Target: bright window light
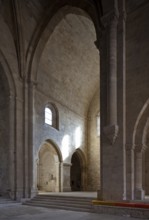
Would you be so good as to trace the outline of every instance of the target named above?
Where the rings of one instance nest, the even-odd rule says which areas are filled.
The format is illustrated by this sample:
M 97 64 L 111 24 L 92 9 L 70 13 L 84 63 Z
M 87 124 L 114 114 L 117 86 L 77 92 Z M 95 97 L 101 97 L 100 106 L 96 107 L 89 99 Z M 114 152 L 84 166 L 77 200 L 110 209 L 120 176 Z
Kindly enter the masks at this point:
M 52 113 L 51 109 L 46 107 L 45 110 L 45 123 L 52 126 Z
M 82 143 L 82 132 L 80 127 L 77 127 L 75 131 L 75 147 L 76 149 L 80 147 Z
M 97 136 L 100 136 L 100 115 L 98 113 L 97 118 Z
M 63 159 L 65 160 L 69 155 L 69 149 L 70 143 L 70 139 L 69 135 L 65 135 L 62 140 L 62 151 Z

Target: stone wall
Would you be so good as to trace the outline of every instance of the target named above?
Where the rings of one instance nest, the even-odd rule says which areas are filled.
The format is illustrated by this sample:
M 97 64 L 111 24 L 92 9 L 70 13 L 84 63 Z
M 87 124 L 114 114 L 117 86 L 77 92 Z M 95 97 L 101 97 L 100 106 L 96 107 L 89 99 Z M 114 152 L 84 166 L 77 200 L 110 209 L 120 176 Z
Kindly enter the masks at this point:
M 126 91 L 127 91 L 126 95 L 127 117 L 127 125 L 126 123 L 127 131 L 127 141 L 132 140 L 132 136 L 135 123 L 140 112 L 147 100 L 149 95 L 148 85 L 149 79 L 148 71 L 149 67 L 148 57 L 149 49 L 149 44 L 148 40 L 149 36 L 149 24 L 148 26 L 149 16 L 148 12 L 149 8 L 149 3 L 143 7 L 135 11 L 127 16 L 126 41 L 126 72 L 127 76 L 126 87 Z
M 128 164 L 130 163 L 129 155 L 127 160 L 129 171 L 134 169 L 133 177 L 137 182 L 132 181 L 132 185 L 134 188 L 134 192 L 136 192 L 136 198 L 143 198 L 146 193 L 148 194 L 148 186 L 147 182 L 149 181 L 148 170 L 148 163 L 146 159 L 144 162 L 144 158 L 147 158 L 146 153 L 148 156 L 148 149 L 146 152 L 145 148 L 148 147 L 147 139 L 148 129 L 147 131 L 148 109 L 148 102 L 149 92 L 148 88 L 149 80 L 149 76 L 148 72 L 149 68 L 148 56 L 149 50 L 149 16 L 148 12 L 149 8 L 149 4 L 146 4 L 133 12 L 133 13 L 127 15 L 126 42 L 126 110 L 127 114 L 126 119 L 126 145 L 127 149 L 130 153 L 131 157 L 131 162 L 132 166 Z M 129 181 L 127 181 L 128 187 L 132 177 L 130 177 Z M 133 149 L 133 156 L 132 153 L 131 149 Z
M 66 107 L 50 98 L 51 97 L 47 95 L 47 96 L 38 91 L 36 91 L 34 111 L 34 161 L 36 162 L 37 156 L 38 158 L 38 153 L 41 147 L 45 140 L 52 140 L 59 149 L 62 155 L 62 158 L 64 163 L 68 163 L 67 168 L 69 163 L 69 169 L 67 174 L 66 172 L 66 177 L 67 175 L 70 179 L 70 173 L 71 159 L 73 152 L 78 148 L 80 148 L 85 155 L 86 153 L 86 148 L 85 123 L 85 119 L 77 114 L 73 112 Z M 44 113 L 45 107 L 48 102 L 53 103 L 55 104 L 58 110 L 59 116 L 59 128 L 57 129 L 45 124 L 44 119 L 45 118 Z M 70 186 L 70 180 L 69 178 L 66 182 L 65 176 L 64 178 L 65 182 L 69 183 L 69 188 Z

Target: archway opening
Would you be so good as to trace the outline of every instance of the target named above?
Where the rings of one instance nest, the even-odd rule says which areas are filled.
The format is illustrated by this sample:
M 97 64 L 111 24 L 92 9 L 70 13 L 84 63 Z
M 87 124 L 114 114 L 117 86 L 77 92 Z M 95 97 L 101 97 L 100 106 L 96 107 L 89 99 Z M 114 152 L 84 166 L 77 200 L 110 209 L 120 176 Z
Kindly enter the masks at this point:
M 37 186 L 38 190 L 42 192 L 59 192 L 60 190 L 60 178 L 59 165 L 60 161 L 59 160 L 59 156 L 56 150 L 52 144 L 48 143 L 44 143 L 39 152 L 39 158 L 37 172 L 37 179 L 38 177 Z
M 84 163 L 83 159 L 80 154 L 79 150 L 76 150 L 73 154 L 71 160 L 70 178 L 71 191 L 84 191 L 85 186 L 84 185 L 85 180 L 84 177 L 85 179 L 84 173 L 85 175 L 85 165 L 83 165 Z
M 149 198 L 149 148 L 147 148 L 145 152 L 144 158 L 145 160 L 145 164 L 144 162 L 145 168 L 145 179 L 144 183 L 145 195 L 148 200 Z
M 71 165 L 70 165 L 72 153 L 79 147 L 85 154 L 85 158 L 89 157 L 89 162 L 88 166 L 94 169 L 98 169 L 95 164 L 100 164 L 100 158 L 91 153 L 92 145 L 97 152 L 99 151 L 99 143 L 96 128 L 96 115 L 99 110 L 99 72 L 100 66 L 99 61 L 100 59 L 98 50 L 95 44 L 97 38 L 94 25 L 90 17 L 83 10 L 73 7 L 67 6 L 62 8 L 54 15 L 49 23 L 49 27 L 53 27 L 50 33 L 51 28 L 47 30 L 48 38 L 42 53 L 37 74 L 37 80 L 38 84 L 36 88 L 39 92 L 35 94 L 35 108 L 38 109 L 37 104 L 49 99 L 51 103 L 56 103 L 59 109 L 60 114 L 59 121 L 60 126 L 59 131 L 55 133 L 55 130 L 49 130 L 45 128 L 46 137 L 53 138 L 56 143 L 59 143 L 60 149 L 63 155 L 63 191 L 71 191 L 71 187 L 72 183 L 70 173 Z M 86 187 L 84 183 L 84 179 L 90 176 L 89 185 L 94 185 L 92 190 L 97 191 L 97 182 L 100 182 L 100 176 L 95 174 L 96 182 L 91 180 L 93 175 L 92 169 L 88 169 L 89 173 L 83 174 L 83 183 L 82 180 L 82 176 L 79 177 L 81 182 L 80 187 L 75 187 L 75 190 L 90 190 L 92 189 Z M 98 102 L 97 107 L 93 108 L 89 116 L 90 105 L 95 102 Z M 93 138 L 91 135 L 92 129 L 88 127 L 94 126 L 95 134 Z M 94 118 L 95 120 L 92 120 L 92 125 L 90 122 L 89 124 L 90 118 Z
M 148 99 L 143 106 L 139 114 L 135 124 L 133 136 L 133 145 L 131 158 L 132 158 L 132 185 L 133 190 L 132 193 L 132 199 L 142 200 L 147 199 L 149 199 L 149 163 L 148 159 L 149 155 L 149 147 L 148 149 L 149 143 L 149 117 L 148 119 L 149 111 L 149 99 Z
M 9 154 L 10 150 L 9 145 L 9 87 L 7 79 L 1 65 L 0 66 L 0 196 L 7 196 L 9 195 L 10 187 L 10 180 L 9 163 L 10 159 Z

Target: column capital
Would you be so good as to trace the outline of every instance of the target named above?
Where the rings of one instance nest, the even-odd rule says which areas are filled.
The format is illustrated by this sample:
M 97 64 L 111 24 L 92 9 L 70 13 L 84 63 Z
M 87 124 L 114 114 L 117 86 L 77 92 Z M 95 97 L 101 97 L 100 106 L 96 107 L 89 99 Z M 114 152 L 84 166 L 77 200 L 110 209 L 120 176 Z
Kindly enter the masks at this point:
M 101 22 L 104 28 L 105 26 L 105 28 L 110 25 L 111 25 L 111 22 L 115 22 L 116 26 L 117 25 L 119 16 L 119 12 L 116 8 L 113 10 L 109 13 L 108 13 L 101 18 Z
M 138 143 L 133 145 L 133 150 L 134 148 L 135 153 L 143 153 L 146 149 L 148 147 L 144 144 L 140 143 L 141 144 Z
M 99 53 L 102 49 L 103 42 L 106 38 L 105 39 L 106 29 L 103 25 L 100 29 L 99 34 L 98 32 L 98 36 L 95 42 L 94 43 L 96 47 L 99 51 Z
M 37 81 L 28 81 L 27 84 L 28 82 L 28 86 L 31 90 L 32 89 L 36 88 L 38 84 Z
M 132 143 L 126 143 L 125 146 L 126 151 L 132 151 L 133 150 L 133 146 Z
M 123 10 L 120 14 L 119 16 L 119 20 L 123 20 L 122 21 L 126 22 L 127 15 L 126 11 Z

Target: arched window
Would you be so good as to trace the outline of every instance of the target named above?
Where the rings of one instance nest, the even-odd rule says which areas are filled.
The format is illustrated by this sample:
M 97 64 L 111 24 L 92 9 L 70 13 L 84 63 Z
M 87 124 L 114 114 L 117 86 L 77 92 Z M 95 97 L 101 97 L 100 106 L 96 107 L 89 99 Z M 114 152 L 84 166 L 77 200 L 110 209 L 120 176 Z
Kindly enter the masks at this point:
M 52 126 L 52 121 L 53 117 L 52 116 L 52 112 L 50 108 L 46 107 L 45 110 L 45 123 L 51 126 Z
M 45 124 L 50 125 L 50 126 L 55 128 L 58 129 L 59 116 L 58 111 L 55 105 L 50 103 L 48 103 L 45 108 Z

